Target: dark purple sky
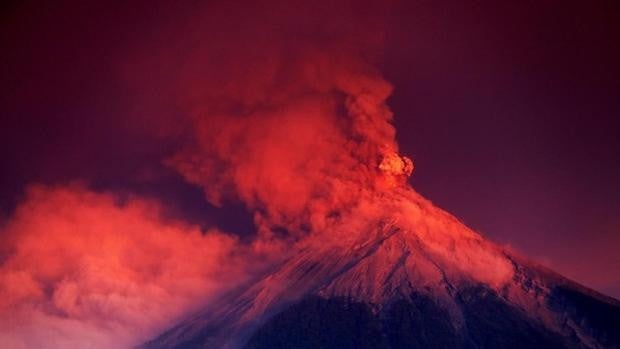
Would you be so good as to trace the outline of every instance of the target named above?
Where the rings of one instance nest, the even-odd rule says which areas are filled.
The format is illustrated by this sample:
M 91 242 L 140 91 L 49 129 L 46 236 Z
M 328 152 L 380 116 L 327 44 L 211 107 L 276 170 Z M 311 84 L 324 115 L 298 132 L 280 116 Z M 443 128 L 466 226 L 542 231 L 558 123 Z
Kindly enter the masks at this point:
M 417 167 L 411 182 L 417 190 L 493 240 L 507 244 L 570 277 L 606 293 L 620 297 L 620 183 L 620 120 L 620 49 L 620 11 L 612 2 L 583 2 L 575 6 L 563 1 L 460 1 L 452 3 L 424 1 L 395 6 L 387 28 L 381 70 L 396 89 L 389 102 L 394 112 L 402 152 L 414 158 Z M 173 40 L 159 35 L 162 27 L 181 25 L 192 9 L 146 2 L 88 5 L 82 3 L 5 5 L 0 16 L 0 103 L 1 109 L 0 150 L 3 163 L 0 179 L 2 215 L 9 215 L 28 182 L 60 183 L 77 179 L 86 180 L 96 187 L 156 197 L 170 204 L 172 214 L 206 225 L 214 223 L 241 235 L 251 229 L 251 218 L 239 207 L 216 209 L 205 202 L 199 189 L 183 182 L 180 177 L 160 163 L 175 145 L 174 139 L 138 132 L 134 115 L 164 115 L 169 118 L 180 112 L 162 85 L 167 81 L 165 64 L 151 71 L 145 66 L 139 95 L 119 75 L 128 57 L 149 53 L 147 42 Z
M 572 277 L 613 295 L 620 296 L 620 122 L 620 11 L 609 2 L 581 2 L 580 6 L 566 2 L 528 1 L 472 3 L 414 6 L 402 12 L 390 43 L 384 71 L 397 88 L 391 102 L 397 116 L 396 121 L 401 147 L 415 158 L 418 167 L 412 182 L 419 191 L 478 230 L 498 241 L 507 243 Z

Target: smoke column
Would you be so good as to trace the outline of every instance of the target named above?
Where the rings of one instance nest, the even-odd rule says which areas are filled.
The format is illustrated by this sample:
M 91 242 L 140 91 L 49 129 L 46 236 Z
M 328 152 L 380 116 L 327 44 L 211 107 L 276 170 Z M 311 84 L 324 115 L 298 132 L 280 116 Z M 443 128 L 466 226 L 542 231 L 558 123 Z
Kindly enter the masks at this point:
M 174 13 L 178 16 L 157 22 L 152 35 L 135 42 L 115 68 L 118 79 L 129 92 L 128 113 L 135 112 L 131 119 L 123 122 L 137 134 L 146 133 L 178 145 L 161 161 L 179 173 L 186 181 L 202 188 L 208 201 L 218 206 L 241 201 L 254 216 L 256 237 L 242 243 L 234 236 L 213 228 L 205 231 L 179 218 L 166 217 L 162 204 L 148 198 L 90 189 L 87 178 L 75 178 L 83 183 L 31 184 L 12 215 L 3 222 L 0 276 L 0 345 L 4 348 L 88 348 L 132 347 L 239 283 L 275 259 L 291 242 L 315 232 L 327 231 L 373 194 L 404 184 L 414 165 L 409 159 L 399 156 L 391 112 L 385 103 L 393 88 L 371 64 L 378 59 L 386 6 L 343 2 L 338 4 L 302 4 L 278 3 L 265 7 L 220 4 Z M 152 83 L 183 112 L 179 114 L 139 113 L 134 106 L 148 103 Z

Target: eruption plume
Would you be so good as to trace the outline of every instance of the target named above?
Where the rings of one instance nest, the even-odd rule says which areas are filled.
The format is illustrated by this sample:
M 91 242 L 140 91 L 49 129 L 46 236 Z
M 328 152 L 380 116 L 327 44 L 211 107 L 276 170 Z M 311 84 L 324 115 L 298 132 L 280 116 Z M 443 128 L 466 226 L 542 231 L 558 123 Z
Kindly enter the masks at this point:
M 254 217 L 256 235 L 244 242 L 215 228 L 204 231 L 188 223 L 163 217 L 160 203 L 134 196 L 126 200 L 112 193 L 95 192 L 81 185 L 33 186 L 15 212 L 3 225 L 0 276 L 0 346 L 4 348 L 121 348 L 136 345 L 194 307 L 241 283 L 259 267 L 303 246 L 319 246 L 328 240 L 353 251 L 370 226 L 384 223 L 385 217 L 404 222 L 419 238 L 441 266 L 459 265 L 458 270 L 496 287 L 511 277 L 510 265 L 497 250 L 487 251 L 478 235 L 455 224 L 452 217 L 436 212 L 410 189 L 406 182 L 413 170 L 413 161 L 399 154 L 391 112 L 385 103 L 393 88 L 373 66 L 380 47 L 384 4 L 359 8 L 356 3 L 306 4 L 300 7 L 286 3 L 269 6 L 222 5 L 200 9 L 180 26 L 162 24 L 153 41 L 139 42 L 117 69 L 124 83 L 135 90 L 133 104 L 142 104 L 140 92 L 155 81 L 160 93 L 174 99 L 183 111 L 181 115 L 154 117 L 137 116 L 127 123 L 145 132 L 172 139 L 177 146 L 163 162 L 189 182 L 200 187 L 211 204 L 226 205 L 231 201 L 241 201 Z M 440 225 L 445 234 L 431 234 Z M 494 273 L 486 271 L 491 264 L 497 267 Z
M 134 196 L 126 200 L 112 192 L 100 193 L 79 185 L 31 186 L 22 202 L 1 227 L 0 308 L 0 346 L 4 348 L 120 348 L 134 346 L 195 306 L 205 302 L 246 279 L 260 265 L 279 258 L 293 240 L 321 232 L 333 235 L 349 212 L 363 210 L 383 176 L 401 184 L 412 168 L 410 160 L 390 161 L 389 175 L 383 163 L 398 152 L 391 113 L 385 103 L 392 89 L 371 64 L 380 48 L 385 5 L 377 3 L 361 11 L 355 3 L 296 5 L 277 3 L 267 6 L 210 5 L 182 13 L 184 25 L 167 25 L 169 18 L 155 19 L 154 39 L 141 40 L 128 48 L 123 61 L 114 67 L 127 88 L 131 106 L 153 102 L 144 95 L 155 83 L 160 89 L 156 92 L 183 108 L 182 115 L 138 115 L 124 123 L 140 132 L 171 139 L 179 145 L 164 162 L 190 182 L 202 188 L 208 201 L 219 206 L 238 199 L 254 214 L 257 234 L 253 241 L 241 243 L 233 236 L 214 228 L 205 232 L 186 222 L 164 218 L 160 203 Z M 235 12 L 235 21 L 225 20 Z M 321 19 L 320 29 L 313 21 Z
M 235 44 L 216 42 L 217 50 L 223 59 L 203 73 L 219 84 L 202 80 L 192 72 L 180 72 L 179 86 L 192 89 L 183 96 L 189 111 L 185 145 L 165 162 L 183 175 L 186 180 L 203 188 L 207 198 L 212 204 L 221 205 L 230 200 L 239 200 L 254 212 L 259 231 L 266 232 L 282 228 L 294 236 L 322 230 L 336 221 L 384 182 L 403 183 L 406 175 L 389 174 L 379 167 L 383 160 L 398 153 L 391 112 L 385 103 L 393 88 L 372 65 L 372 57 L 378 50 L 380 41 L 376 35 L 381 32 L 376 17 L 365 26 L 360 25 L 367 17 L 343 5 L 352 17 L 323 13 L 323 8 L 306 10 L 326 20 L 327 28 L 338 28 L 323 35 L 302 35 L 303 41 L 292 43 L 288 31 L 263 26 L 256 18 L 248 19 L 249 25 L 243 27 Z M 268 20 L 288 28 L 293 32 L 304 31 L 285 16 L 276 16 L 260 11 Z M 197 48 L 191 62 L 210 61 L 210 51 Z M 410 171 L 410 161 L 403 160 L 403 174 Z M 248 49 L 239 53 L 239 45 Z

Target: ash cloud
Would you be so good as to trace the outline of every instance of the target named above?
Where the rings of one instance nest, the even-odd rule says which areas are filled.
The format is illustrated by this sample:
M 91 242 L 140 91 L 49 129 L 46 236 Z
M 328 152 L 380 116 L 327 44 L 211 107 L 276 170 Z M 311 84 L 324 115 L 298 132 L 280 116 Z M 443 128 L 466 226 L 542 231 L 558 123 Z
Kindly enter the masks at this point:
M 280 226 L 291 232 L 323 230 L 334 219 L 354 206 L 364 191 L 372 191 L 379 186 L 393 185 L 392 173 L 380 171 L 379 166 L 385 157 L 398 153 L 391 112 L 385 103 L 393 88 L 373 66 L 380 50 L 383 18 L 376 7 L 340 2 L 335 8 L 322 4 L 310 6 L 275 5 L 269 8 L 234 9 L 242 14 L 234 24 L 224 24 L 204 19 L 197 25 L 197 46 L 192 46 L 192 56 L 183 63 L 189 68 L 179 70 L 178 79 L 172 84 L 184 92 L 182 100 L 188 111 L 184 147 L 168 158 L 166 163 L 180 173 L 190 182 L 202 187 L 209 201 L 219 206 L 229 200 L 240 200 L 257 215 L 255 220 L 261 232 Z M 184 51 L 185 44 L 180 42 L 178 51 Z M 177 56 L 168 59 L 176 63 Z M 246 17 L 246 11 L 255 14 Z
M 149 156 L 178 172 L 185 180 L 203 189 L 206 199 L 216 205 L 228 205 L 233 201 L 242 202 L 255 218 L 256 236 L 243 243 L 235 236 L 214 228 L 203 229 L 178 217 L 168 218 L 165 205 L 149 198 L 73 184 L 61 184 L 76 178 L 90 183 L 101 170 L 109 171 L 111 159 L 127 159 L 122 146 L 114 145 L 120 156 L 108 155 L 105 163 L 97 163 L 88 152 L 76 147 L 74 161 L 61 156 L 36 165 L 47 185 L 33 184 L 1 227 L 0 345 L 6 348 L 126 348 L 140 343 L 183 316 L 241 282 L 281 256 L 293 239 L 327 228 L 359 204 L 360 199 L 384 184 L 378 167 L 385 155 L 397 153 L 392 115 L 385 103 L 392 88 L 371 64 L 379 58 L 383 25 L 389 8 L 383 3 L 332 2 L 318 3 L 275 2 L 266 7 L 253 4 L 207 4 L 182 8 L 163 3 L 136 7 L 149 12 L 140 21 L 123 10 L 117 27 L 128 33 L 117 46 L 102 32 L 117 19 L 112 9 L 97 11 L 66 3 L 72 15 L 86 17 L 69 23 L 98 26 L 96 35 L 84 34 L 69 25 L 66 29 L 78 43 L 58 46 L 66 52 L 57 59 L 78 55 L 77 65 L 86 69 L 99 58 L 99 50 L 80 57 L 85 43 L 93 39 L 114 54 L 104 56 L 106 71 L 116 76 L 108 88 L 121 85 L 122 102 L 110 100 L 110 116 L 78 116 L 79 124 L 108 125 L 71 138 L 100 155 L 111 141 L 120 138 L 133 154 L 141 154 L 130 140 L 143 144 L 165 144 L 164 151 L 148 151 Z M 156 166 L 148 164 L 146 170 L 129 166 L 133 183 L 157 180 Z M 70 174 L 44 178 L 51 163 L 55 172 L 64 168 L 79 169 L 73 179 Z M 83 75 L 94 85 L 104 74 Z M 80 168 L 79 159 L 87 159 L 88 169 Z M 71 60 L 61 64 L 71 74 Z M 54 79 L 63 79 L 62 75 L 48 73 Z M 140 30 L 131 31 L 133 20 Z M 124 166 L 114 175 L 123 176 Z
M 223 290 L 222 285 L 232 286 L 245 279 L 246 270 L 237 254 L 241 251 L 237 239 L 216 230 L 202 232 L 199 227 L 182 222 L 161 218 L 161 204 L 138 198 L 121 199 L 114 194 L 93 192 L 78 184 L 66 186 L 30 186 L 26 197 L 0 231 L 3 258 L 0 267 L 0 346 L 6 348 L 124 348 L 136 345 L 195 307 L 217 296 Z

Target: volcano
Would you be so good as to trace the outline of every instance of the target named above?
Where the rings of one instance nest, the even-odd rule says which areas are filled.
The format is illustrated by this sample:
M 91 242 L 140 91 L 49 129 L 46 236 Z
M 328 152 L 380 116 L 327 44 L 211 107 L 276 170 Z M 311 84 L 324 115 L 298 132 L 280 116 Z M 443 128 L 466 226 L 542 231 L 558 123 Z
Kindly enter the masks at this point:
M 523 348 L 533 347 L 556 348 L 616 348 L 620 346 L 620 302 L 582 286 L 531 262 L 486 239 L 422 197 L 409 187 L 404 186 L 369 198 L 354 211 L 349 212 L 328 232 L 308 236 L 298 241 L 283 262 L 253 282 L 231 293 L 142 346 L 143 349 L 220 348 Z

